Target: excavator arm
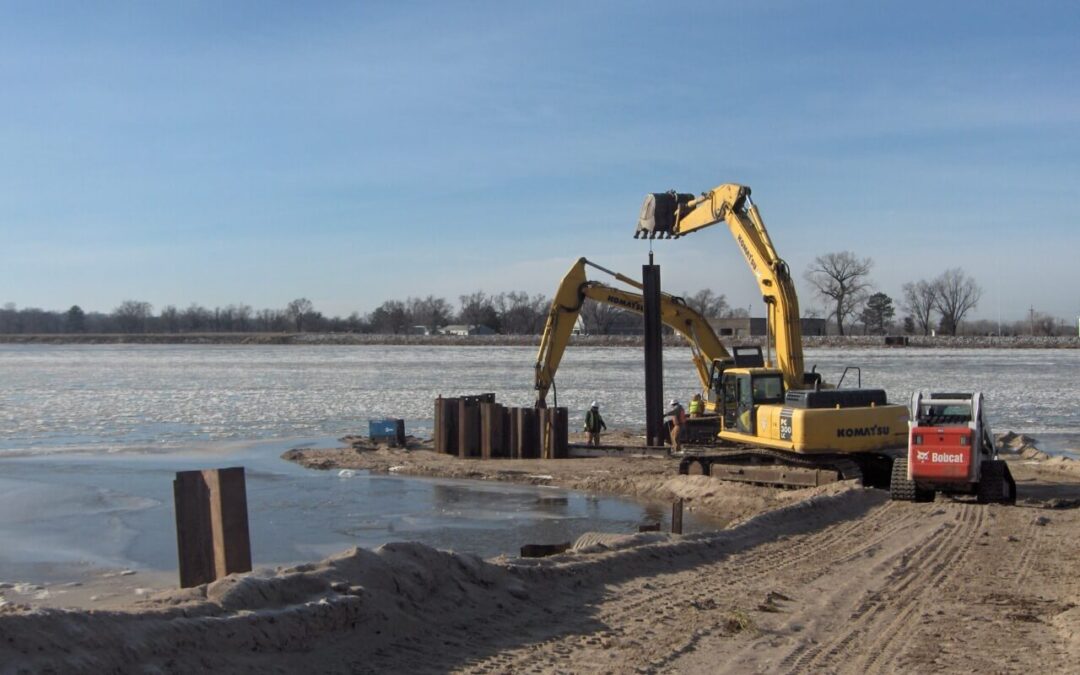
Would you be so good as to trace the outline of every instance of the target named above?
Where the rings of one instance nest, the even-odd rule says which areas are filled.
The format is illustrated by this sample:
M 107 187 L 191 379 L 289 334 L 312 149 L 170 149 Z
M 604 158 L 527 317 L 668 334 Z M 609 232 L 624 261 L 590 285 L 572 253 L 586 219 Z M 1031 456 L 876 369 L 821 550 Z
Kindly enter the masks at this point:
M 661 238 L 677 238 L 711 226 L 722 221 L 727 224 L 757 281 L 767 309 L 769 340 L 776 348 L 777 365 L 788 389 L 800 389 L 806 387 L 799 307 L 795 286 L 786 263 L 777 254 L 757 208 L 750 198 L 751 188 L 735 184 L 724 184 L 699 196 L 672 192 L 647 195 L 634 237 Z
M 643 288 L 640 282 L 580 258 L 564 277 L 554 297 L 541 340 L 536 366 L 535 384 L 538 408 L 545 406 L 547 393 L 551 386 L 585 299 L 615 306 L 640 314 L 644 314 L 644 302 L 641 294 L 586 279 L 586 267 L 594 267 L 639 290 Z M 713 362 L 729 363 L 733 360 L 703 315 L 691 308 L 679 297 L 661 292 L 661 320 L 687 340 L 703 391 L 709 391 Z

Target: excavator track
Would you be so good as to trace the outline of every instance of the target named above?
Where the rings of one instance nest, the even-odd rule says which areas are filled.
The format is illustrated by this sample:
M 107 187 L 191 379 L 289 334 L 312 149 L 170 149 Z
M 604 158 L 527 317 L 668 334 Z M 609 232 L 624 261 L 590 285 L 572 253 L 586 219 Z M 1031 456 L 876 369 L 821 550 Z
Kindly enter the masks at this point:
M 680 460 L 679 473 L 685 475 L 706 475 L 728 480 L 786 487 L 804 487 L 821 485 L 842 480 L 856 480 L 863 484 L 864 474 L 859 462 L 846 455 L 830 454 L 802 455 L 769 449 L 744 446 L 736 449 L 687 454 Z

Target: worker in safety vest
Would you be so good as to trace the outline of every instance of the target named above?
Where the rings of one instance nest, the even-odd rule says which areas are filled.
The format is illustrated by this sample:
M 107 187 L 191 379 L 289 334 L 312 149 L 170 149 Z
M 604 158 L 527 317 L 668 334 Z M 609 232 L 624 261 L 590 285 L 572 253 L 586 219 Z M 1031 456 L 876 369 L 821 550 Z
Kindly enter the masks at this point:
M 685 426 L 687 416 L 685 411 L 677 399 L 672 399 L 669 403 L 669 409 L 665 414 L 665 418 L 670 419 L 671 423 L 671 427 L 670 431 L 672 450 L 674 452 L 681 452 L 682 448 L 681 443 L 681 430 Z
M 600 443 L 600 433 L 602 429 L 606 431 L 606 425 L 599 411 L 599 407 L 597 402 L 593 401 L 585 416 L 584 425 L 584 430 L 587 434 L 587 445 L 599 447 Z
M 689 416 L 693 418 L 702 416 L 704 409 L 704 403 L 700 394 L 695 394 L 689 404 L 688 410 Z

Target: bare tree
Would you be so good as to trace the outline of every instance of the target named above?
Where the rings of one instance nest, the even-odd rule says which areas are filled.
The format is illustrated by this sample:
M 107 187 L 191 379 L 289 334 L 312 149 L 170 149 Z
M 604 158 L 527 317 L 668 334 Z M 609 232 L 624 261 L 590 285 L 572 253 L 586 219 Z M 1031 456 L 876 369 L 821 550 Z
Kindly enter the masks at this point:
M 412 321 L 404 303 L 396 300 L 390 300 L 385 302 L 373 311 L 370 317 L 370 322 L 374 331 L 381 334 L 399 334 L 407 332 Z
M 114 310 L 113 315 L 120 327 L 121 331 L 126 333 L 145 332 L 147 320 L 152 316 L 152 304 L 142 301 L 127 300 Z
M 498 331 L 500 328 L 498 315 L 492 301 L 482 290 L 474 293 L 460 296 L 461 308 L 459 319 L 461 323 L 469 326 L 484 325 Z
M 184 310 L 181 315 L 181 322 L 183 330 L 192 331 L 204 331 L 209 329 L 212 321 L 212 313 L 206 308 L 201 306 L 196 303 L 192 303 L 189 307 Z
M 1045 313 L 1037 312 L 1032 312 L 1029 321 L 1032 335 L 1052 336 L 1056 334 L 1057 326 L 1057 319 L 1053 316 Z
M 684 294 L 684 299 L 688 306 L 693 309 L 706 318 L 717 318 L 724 317 L 730 310 L 728 303 L 724 294 L 717 295 L 710 289 L 703 289 L 692 295 Z
M 971 309 L 975 308 L 982 294 L 982 290 L 973 278 L 967 276 L 961 268 L 954 268 L 946 271 L 933 282 L 936 293 L 936 306 L 941 315 L 941 328 L 944 333 L 951 335 L 956 335 L 959 325 L 963 318 Z
M 805 279 L 812 285 L 816 293 L 821 297 L 832 301 L 834 308 L 831 315 L 835 317 L 839 334 L 844 336 L 844 323 L 847 318 L 855 313 L 866 297 L 871 286 L 868 276 L 874 262 L 869 258 L 859 258 L 849 251 L 826 253 L 815 258 L 804 274 Z
M 168 305 L 162 309 L 159 316 L 161 328 L 164 332 L 171 333 L 177 333 L 180 329 L 180 314 L 176 307 L 172 305 Z
M 934 283 L 923 280 L 905 283 L 902 288 L 903 294 L 903 308 L 907 311 L 917 327 L 922 330 L 924 336 L 929 335 L 930 331 L 933 326 L 932 315 L 936 307 L 937 299 L 937 289 Z
M 626 312 L 613 305 L 599 302 L 587 298 L 581 308 L 580 315 L 586 332 L 595 335 L 609 335 L 618 317 Z
M 314 307 L 312 302 L 306 298 L 299 298 L 288 303 L 285 312 L 286 317 L 293 323 L 297 332 L 302 332 L 306 321 L 314 312 Z
M 281 310 L 269 309 L 262 309 L 257 312 L 255 318 L 255 325 L 259 331 L 285 331 L 288 327 L 288 319 Z
M 433 331 L 449 323 L 452 315 L 452 308 L 447 300 L 430 295 L 425 298 L 408 298 L 405 302 L 405 308 L 410 316 L 410 320 L 416 325 L 421 325 Z
M 242 303 L 238 305 L 230 305 L 229 307 L 233 322 L 231 329 L 235 331 L 245 332 L 250 330 L 253 311 L 253 307 Z
M 516 292 L 500 293 L 491 300 L 499 317 L 499 322 L 504 334 L 537 334 L 541 332 L 545 321 L 550 302 L 545 296 L 541 295 L 530 296 L 524 291 Z

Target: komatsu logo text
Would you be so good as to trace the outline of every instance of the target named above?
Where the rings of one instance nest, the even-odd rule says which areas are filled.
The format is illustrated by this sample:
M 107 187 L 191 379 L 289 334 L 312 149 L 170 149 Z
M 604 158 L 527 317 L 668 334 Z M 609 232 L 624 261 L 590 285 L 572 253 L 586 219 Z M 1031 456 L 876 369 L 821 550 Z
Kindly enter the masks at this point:
M 738 235 L 737 239 L 739 244 L 742 249 L 747 260 L 753 271 L 756 271 L 757 267 L 756 261 L 750 251 L 748 246 L 741 235 Z
M 837 429 L 837 437 L 841 438 L 848 437 L 888 436 L 891 429 L 887 426 L 882 426 L 874 425 L 874 426 L 851 428 L 843 428 Z
M 640 313 L 644 313 L 643 303 L 626 300 L 610 294 L 607 298 L 608 302 L 614 305 L 622 306 Z

